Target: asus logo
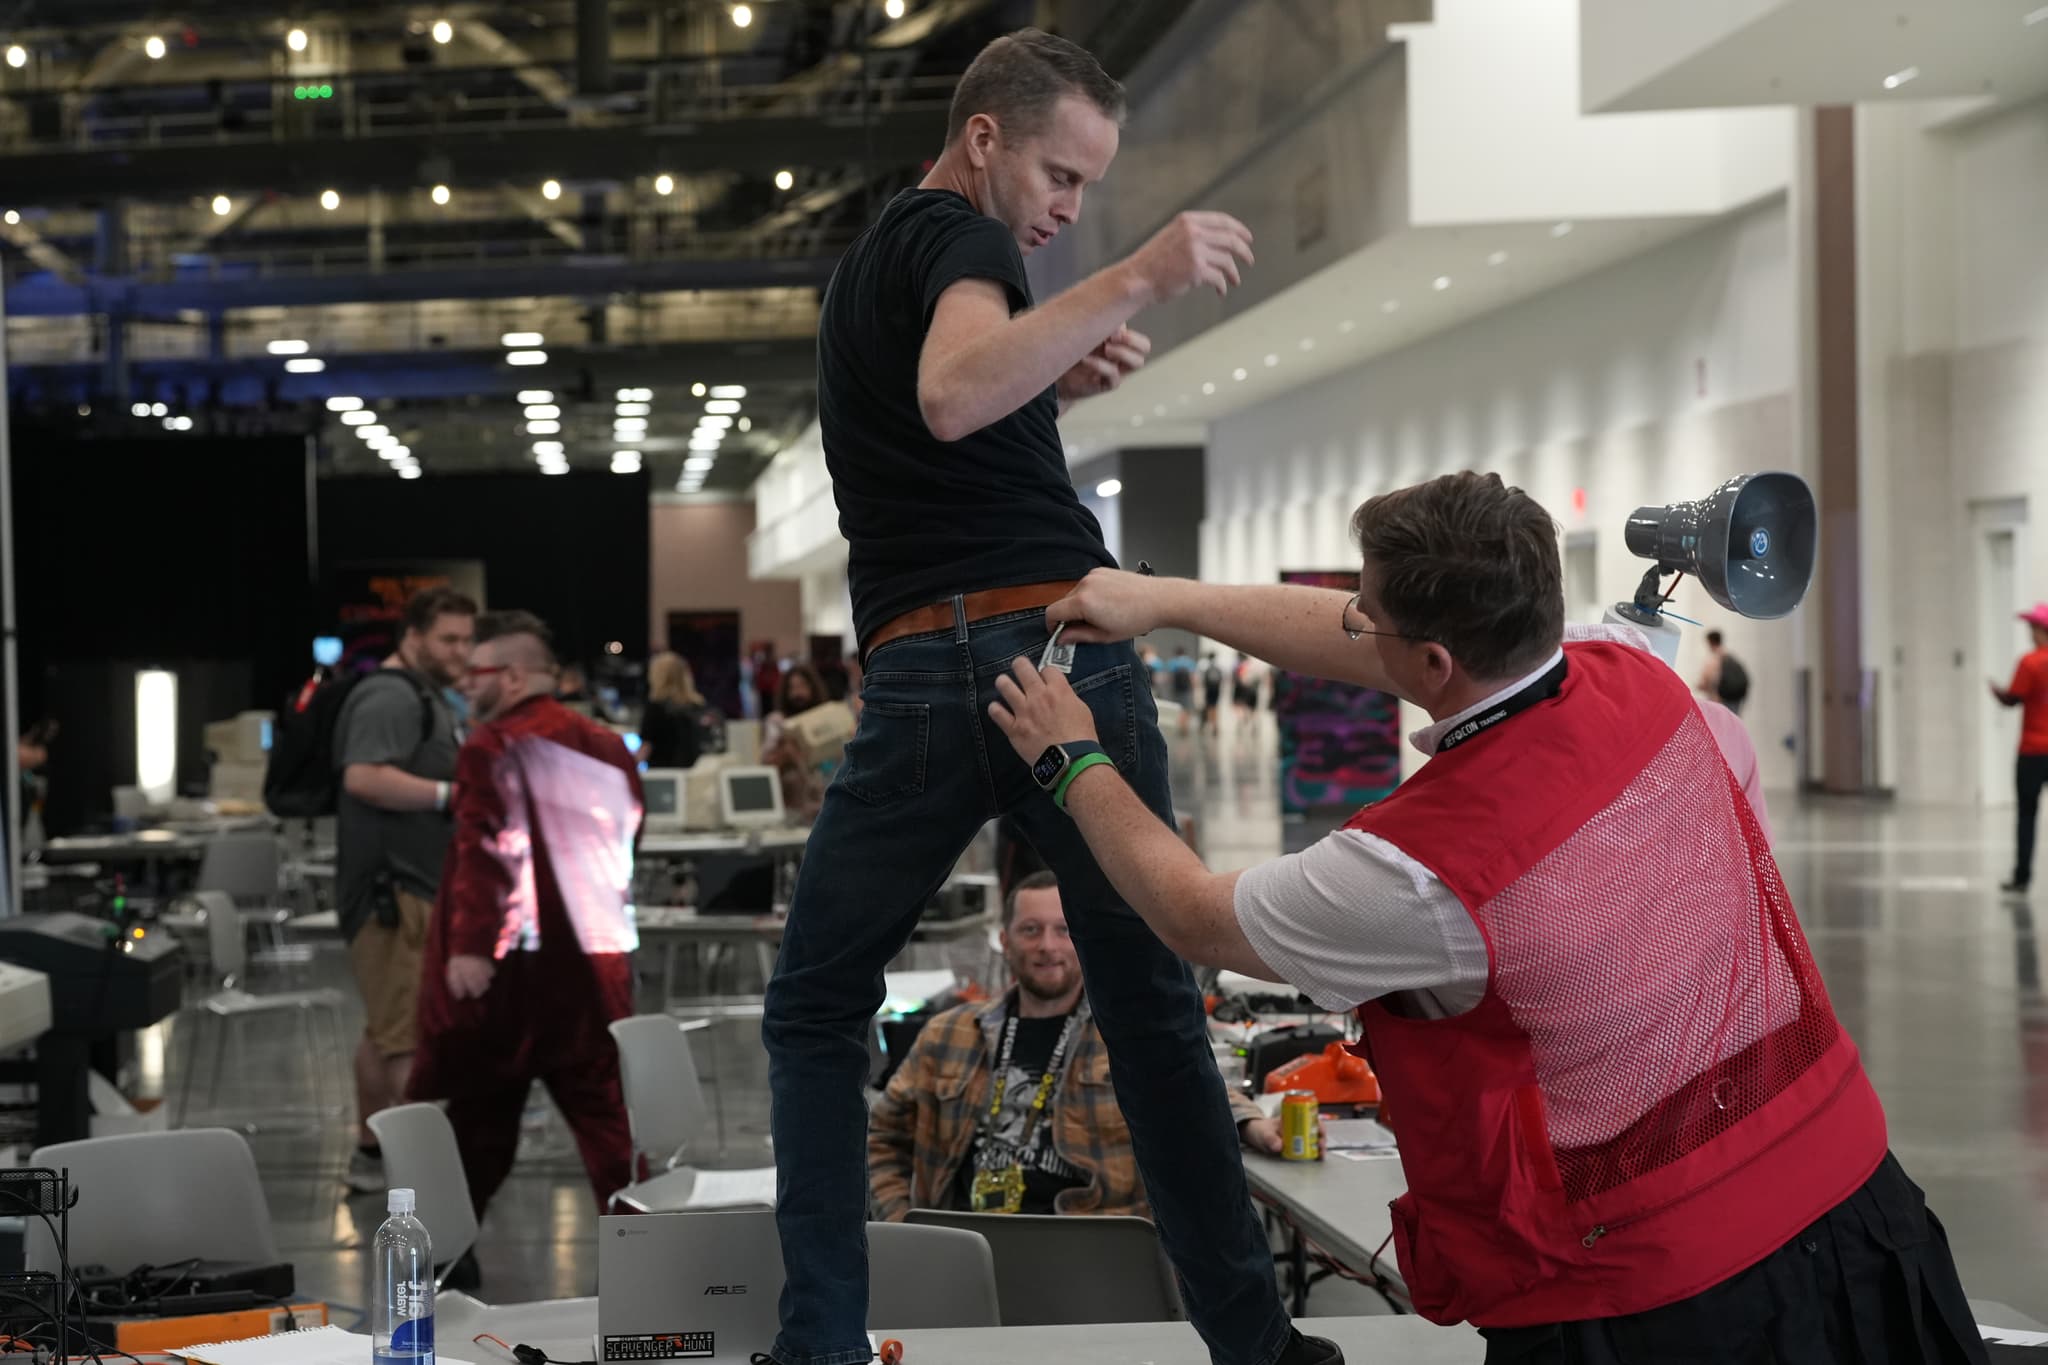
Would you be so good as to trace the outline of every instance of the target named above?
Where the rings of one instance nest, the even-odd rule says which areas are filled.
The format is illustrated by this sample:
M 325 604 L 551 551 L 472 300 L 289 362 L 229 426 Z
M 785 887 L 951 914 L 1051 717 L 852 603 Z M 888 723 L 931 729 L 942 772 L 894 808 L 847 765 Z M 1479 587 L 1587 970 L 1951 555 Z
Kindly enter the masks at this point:
M 735 1296 L 744 1295 L 748 1292 L 745 1284 L 726 1285 L 715 1284 L 707 1286 L 704 1292 L 705 1296 Z

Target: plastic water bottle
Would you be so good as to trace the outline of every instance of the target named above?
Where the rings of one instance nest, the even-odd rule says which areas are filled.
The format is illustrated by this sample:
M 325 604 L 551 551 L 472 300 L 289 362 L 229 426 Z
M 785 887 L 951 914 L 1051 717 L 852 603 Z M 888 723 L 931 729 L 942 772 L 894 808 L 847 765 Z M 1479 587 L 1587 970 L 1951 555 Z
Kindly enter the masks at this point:
M 377 1278 L 372 1308 L 373 1365 L 431 1365 L 434 1360 L 434 1276 L 429 1231 L 414 1215 L 416 1201 L 413 1189 L 389 1189 L 387 1200 L 388 1218 L 375 1233 L 373 1257 Z

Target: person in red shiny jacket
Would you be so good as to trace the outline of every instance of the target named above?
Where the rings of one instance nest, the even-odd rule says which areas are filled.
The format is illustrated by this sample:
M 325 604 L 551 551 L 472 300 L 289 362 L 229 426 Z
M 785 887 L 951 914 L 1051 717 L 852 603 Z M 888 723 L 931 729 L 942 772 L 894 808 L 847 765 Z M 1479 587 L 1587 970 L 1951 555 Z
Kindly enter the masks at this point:
M 458 759 L 453 836 L 428 937 L 419 1002 L 419 1049 L 407 1092 L 412 1100 L 446 1100 L 478 1217 L 512 1167 L 529 1085 L 542 1080 L 573 1131 L 600 1207 L 631 1179 L 633 1154 L 616 1049 L 606 1026 L 634 1012 L 630 951 L 638 944 L 629 902 L 633 852 L 645 808 L 637 768 L 617 734 L 565 708 L 553 696 L 559 669 L 545 624 L 528 612 L 495 612 L 478 618 L 476 651 L 463 685 L 477 723 Z

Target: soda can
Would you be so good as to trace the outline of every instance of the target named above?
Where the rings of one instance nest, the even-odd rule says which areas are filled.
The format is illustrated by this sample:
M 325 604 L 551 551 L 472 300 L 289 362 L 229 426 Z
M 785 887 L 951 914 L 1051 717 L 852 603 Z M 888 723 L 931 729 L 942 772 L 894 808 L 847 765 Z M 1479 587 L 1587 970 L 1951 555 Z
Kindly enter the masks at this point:
M 1296 1090 L 1284 1093 L 1280 1111 L 1283 1159 L 1297 1161 L 1317 1161 L 1322 1159 L 1319 1116 L 1320 1106 L 1314 1091 Z

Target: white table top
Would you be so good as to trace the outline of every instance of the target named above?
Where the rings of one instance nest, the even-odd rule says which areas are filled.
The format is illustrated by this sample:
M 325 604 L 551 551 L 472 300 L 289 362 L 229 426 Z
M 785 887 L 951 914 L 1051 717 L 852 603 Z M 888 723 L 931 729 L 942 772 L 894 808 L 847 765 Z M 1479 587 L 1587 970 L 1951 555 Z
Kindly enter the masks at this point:
M 785 917 L 768 914 L 705 914 L 690 908 L 653 906 L 636 909 L 636 925 L 643 937 L 743 941 L 758 939 L 780 941 L 787 921 Z M 933 941 L 972 936 L 986 931 L 998 919 L 993 911 L 954 920 L 922 918 L 913 933 L 914 940 Z
M 1390 1245 L 1375 1264 L 1373 1258 L 1392 1231 L 1389 1203 L 1406 1191 L 1405 1173 L 1397 1156 L 1376 1156 L 1358 1161 L 1341 1154 L 1327 1154 L 1322 1162 L 1293 1162 L 1247 1153 L 1244 1164 L 1251 1188 L 1281 1206 L 1307 1238 L 1351 1270 L 1363 1274 L 1370 1268 L 1385 1276 L 1405 1297 L 1405 1289 Z
M 1209 1355 L 1191 1326 L 1183 1322 L 921 1331 L 876 1331 L 877 1338 L 895 1337 L 904 1343 L 904 1365 L 1152 1365 L 1205 1362 Z M 1412 1317 L 1305 1318 L 1297 1323 L 1304 1332 L 1333 1340 L 1343 1349 L 1348 1365 L 1472 1365 L 1484 1358 L 1484 1343 L 1470 1327 L 1443 1328 Z M 518 1340 L 541 1347 L 552 1359 L 588 1360 L 595 1323 L 588 1332 L 537 1341 L 529 1336 Z M 445 1349 L 456 1351 L 455 1342 L 445 1341 Z
M 791 851 L 802 848 L 808 841 L 809 828 L 785 826 L 750 830 L 725 829 L 674 833 L 648 833 L 641 838 L 637 851 L 643 856 L 678 856 L 691 854 Z

